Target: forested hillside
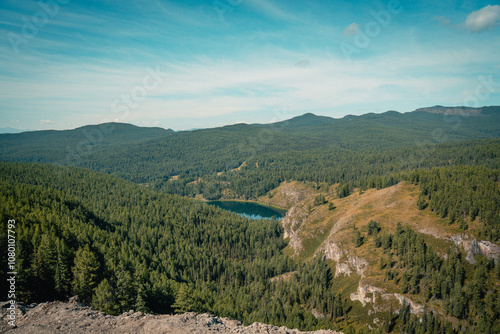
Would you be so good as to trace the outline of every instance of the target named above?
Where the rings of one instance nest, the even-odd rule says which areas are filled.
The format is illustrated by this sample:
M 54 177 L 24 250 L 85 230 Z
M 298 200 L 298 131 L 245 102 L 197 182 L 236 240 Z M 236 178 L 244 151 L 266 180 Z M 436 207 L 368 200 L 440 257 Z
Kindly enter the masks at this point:
M 85 130 L 98 140 L 91 141 L 83 135 L 84 128 L 73 130 L 79 137 L 67 142 L 66 132 L 50 133 L 43 132 L 12 135 L 0 135 L 0 160 L 70 164 L 119 176 L 137 183 L 146 183 L 165 192 L 187 196 L 203 195 L 206 199 L 217 199 L 221 197 L 253 199 L 265 194 L 285 180 L 293 180 L 334 183 L 351 182 L 351 186 L 359 185 L 370 177 L 417 168 L 459 164 L 495 166 L 499 160 L 500 134 L 500 107 L 462 108 L 448 109 L 440 106 L 403 114 L 394 111 L 381 114 L 369 114 L 335 119 L 308 114 L 280 122 L 264 125 L 252 125 L 240 124 L 213 129 L 161 134 L 155 129 L 149 140 L 133 143 L 121 140 L 128 135 L 117 125 L 110 131 L 104 132 L 98 127 Z M 154 130 L 140 129 L 144 132 Z
M 171 135 L 173 131 L 160 128 L 145 128 L 123 123 L 104 123 L 104 124 L 84 126 L 73 130 L 57 131 L 53 130 L 43 131 L 32 131 L 16 134 L 0 134 L 0 159 L 5 160 L 48 163 L 79 164 L 89 155 L 98 148 L 112 151 L 117 148 L 138 144 L 142 142 Z
M 75 168 L 5 163 L 0 163 L 1 201 L 0 215 L 3 221 L 16 219 L 17 246 L 18 300 L 26 302 L 53 300 L 76 294 L 95 307 L 111 314 L 117 314 L 132 309 L 165 313 L 190 311 L 207 312 L 244 320 L 246 324 L 256 321 L 265 321 L 281 325 L 304 328 L 331 327 L 329 323 L 315 319 L 308 310 L 320 299 L 330 299 L 327 309 L 340 317 L 344 314 L 343 301 L 329 286 L 328 269 L 323 263 L 298 265 L 280 252 L 287 245 L 282 237 L 282 227 L 275 221 L 252 221 L 199 202 L 170 195 L 156 193 L 115 177 Z M 289 291 L 280 289 L 279 281 L 272 283 L 270 278 L 295 270 L 301 270 L 307 278 L 295 287 L 305 294 L 300 300 L 291 299 L 288 303 L 272 297 L 280 290 L 283 299 L 290 299 Z M 0 266 L 2 273 L 2 291 L 5 287 L 6 256 Z M 6 249 L 6 224 L 2 224 L 2 243 L 0 247 Z
M 334 279 L 335 265 L 318 257 L 304 262 L 291 259 L 281 252 L 287 244 L 283 238 L 283 228 L 275 221 L 252 221 L 194 200 L 156 192 L 115 177 L 78 168 L 14 163 L 0 163 L 1 200 L 0 215 L 3 221 L 16 219 L 18 256 L 17 262 L 19 301 L 31 302 L 66 298 L 74 293 L 96 308 L 111 314 L 117 314 L 132 309 L 148 312 L 206 312 L 243 320 L 247 324 L 257 321 L 305 329 L 329 328 L 347 330 L 364 328 L 359 308 L 349 297 L 350 290 L 342 288 L 342 280 Z M 399 316 L 393 316 L 391 310 L 380 310 L 384 323 L 377 330 L 383 333 L 403 328 L 410 333 L 425 332 L 438 333 L 445 329 L 451 333 L 461 328 L 462 332 L 473 333 L 480 328 L 493 334 L 498 327 L 498 305 L 500 298 L 497 286 L 500 265 L 483 260 L 471 267 L 460 254 L 445 261 L 409 227 L 398 226 L 394 234 L 375 226 L 360 235 L 362 245 L 374 242 L 374 247 L 385 250 L 379 266 L 403 294 L 424 296 L 432 306 L 424 314 L 424 324 L 403 305 L 394 304 L 394 310 L 400 310 Z M 498 171 L 475 168 L 413 172 L 406 176 L 422 187 L 422 196 L 437 197 L 428 191 L 437 182 L 453 185 L 462 180 L 464 198 L 472 191 L 479 204 L 489 199 L 489 181 L 498 182 Z M 462 219 L 469 222 L 476 217 L 496 217 L 499 209 L 492 208 L 492 213 L 479 210 L 475 217 L 466 212 Z M 434 312 L 441 307 L 449 315 L 445 321 Z M 484 219 L 484 223 L 494 228 L 498 228 L 498 221 Z M 4 257 L 0 266 L 4 278 L 6 265 Z M 458 318 L 461 322 L 452 326 L 451 318 Z M 1 232 L 5 237 L 7 227 L 3 223 Z M 0 247 L 6 248 L 6 237 Z M 326 202 L 320 201 L 315 204 L 321 206 Z M 427 206 L 432 203 L 424 197 Z M 498 189 L 492 194 L 498 196 Z
M 17 300 L 28 303 L 67 298 L 77 293 L 86 303 L 111 315 L 130 310 L 159 313 L 205 312 L 242 320 L 246 325 L 256 321 L 305 330 L 325 328 L 341 330 L 347 333 L 384 332 L 426 333 L 494 333 L 500 331 L 500 268 L 497 253 L 500 236 L 500 107 L 458 108 L 433 107 L 402 114 L 395 111 L 336 119 L 309 114 L 273 124 L 241 124 L 213 129 L 179 132 L 113 123 L 65 131 L 44 131 L 0 136 L 0 216 L 3 221 L 16 220 L 16 242 Z M 249 220 L 188 197 L 207 199 L 258 199 L 269 204 L 279 200 L 290 210 L 282 222 Z M 0 289 L 6 289 L 7 256 L 0 258 Z M 0 249 L 7 249 L 7 224 L 1 224 Z M 373 308 L 364 307 L 373 298 Z
M 499 189 L 500 175 L 500 170 L 481 167 L 469 167 L 460 166 L 452 168 L 434 168 L 430 170 L 420 170 L 409 174 L 408 179 L 420 185 L 421 193 L 417 204 L 420 210 L 428 206 L 442 218 L 446 218 L 448 224 L 456 224 L 463 230 L 468 228 L 468 222 L 473 222 L 478 219 L 480 228 L 475 232 L 477 236 L 496 242 L 500 241 L 500 193 Z
M 332 283 L 336 290 L 349 297 L 348 304 L 352 308 L 348 314 L 356 323 L 372 324 L 379 321 L 385 312 L 398 309 L 398 318 L 384 317 L 384 331 L 389 332 L 393 326 L 404 333 L 433 333 L 440 330 L 428 327 L 432 321 L 423 315 L 432 310 L 451 323 L 458 332 L 496 333 L 500 328 L 499 316 L 500 294 L 500 248 L 498 244 L 499 212 L 500 208 L 499 169 L 458 166 L 416 170 L 388 176 L 395 179 L 406 180 L 388 188 L 381 186 L 377 189 L 358 190 L 344 197 L 339 197 L 337 185 L 320 184 L 318 190 L 302 197 L 290 210 L 282 223 L 290 244 L 284 251 L 299 261 L 313 261 L 319 257 L 332 264 Z M 269 202 L 285 193 L 293 193 L 293 184 L 281 186 L 271 192 Z M 373 179 L 375 185 L 384 183 Z M 317 188 L 311 182 L 309 188 Z

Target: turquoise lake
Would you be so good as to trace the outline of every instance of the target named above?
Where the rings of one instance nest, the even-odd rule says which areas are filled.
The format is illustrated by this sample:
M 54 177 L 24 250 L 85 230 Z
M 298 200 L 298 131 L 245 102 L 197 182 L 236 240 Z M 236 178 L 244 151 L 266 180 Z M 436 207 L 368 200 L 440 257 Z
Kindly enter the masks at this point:
M 207 204 L 216 206 L 225 210 L 232 212 L 237 213 L 245 217 L 252 219 L 279 219 L 283 218 L 286 213 L 286 210 L 278 209 L 252 202 L 234 201 L 208 201 Z

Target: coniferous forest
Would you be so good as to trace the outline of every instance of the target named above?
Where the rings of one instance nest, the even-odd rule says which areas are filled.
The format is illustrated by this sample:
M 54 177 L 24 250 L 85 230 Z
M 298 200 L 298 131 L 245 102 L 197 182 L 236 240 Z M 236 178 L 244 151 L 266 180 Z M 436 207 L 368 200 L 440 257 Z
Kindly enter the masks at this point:
M 311 328 L 326 326 L 314 318 L 299 305 L 324 299 L 330 301 L 323 310 L 343 316 L 342 299 L 329 289 L 329 268 L 321 262 L 299 266 L 280 252 L 285 246 L 280 225 L 272 221 L 265 223 L 249 220 L 199 202 L 148 190 L 118 178 L 81 169 L 49 166 L 2 163 L 2 220 L 17 219 L 18 272 L 26 273 L 19 283 L 20 301 L 39 302 L 78 294 L 86 302 L 110 314 L 116 314 L 133 309 L 163 313 L 193 311 L 202 312 L 206 311 L 251 322 L 262 321 L 263 312 L 267 321 L 294 327 Z M 303 294 L 298 298 L 278 281 L 271 284 L 270 278 L 295 270 L 300 270 L 296 287 Z M 280 299 L 270 298 L 276 294 L 283 294 Z M 279 304 L 268 304 L 271 299 Z
M 255 200 L 288 181 L 302 182 L 316 188 L 336 185 L 336 199 L 347 199 L 355 192 L 387 188 L 404 181 L 419 188 L 416 210 L 427 210 L 461 233 L 472 233 L 476 238 L 498 244 L 500 237 L 500 174 L 499 107 L 483 109 L 483 117 L 466 117 L 461 126 L 443 120 L 442 115 L 420 111 L 406 114 L 391 112 L 335 120 L 307 115 L 274 125 L 243 125 L 178 133 L 156 129 L 150 132 L 116 124 L 98 136 L 99 127 L 86 128 L 86 135 L 78 137 L 75 133 L 34 133 L 0 136 L 0 216 L 2 222 L 16 220 L 16 261 L 18 301 L 27 303 L 66 299 L 75 295 L 92 307 L 114 315 L 133 309 L 153 313 L 205 312 L 241 320 L 246 324 L 262 322 L 304 330 L 327 328 L 341 330 L 346 333 L 500 333 L 500 263 L 478 255 L 472 264 L 458 248 L 444 256 L 414 228 L 400 224 L 390 231 L 373 221 L 368 226 L 368 233 L 357 232 L 356 248 L 364 244 L 384 254 L 377 265 L 397 292 L 416 299 L 426 307 L 422 315 L 411 313 L 409 305 L 391 305 L 391 309 L 380 313 L 383 325 L 369 331 L 359 318 L 359 307 L 339 286 L 333 261 L 314 256 L 303 261 L 285 252 L 288 240 L 279 221 L 251 220 L 209 205 L 192 197 L 201 197 L 207 200 L 226 198 Z M 6 291 L 7 256 L 0 257 L 0 289 Z M 336 207 L 321 194 L 314 198 L 314 206 L 328 205 L 333 213 Z M 7 249 L 7 224 L 1 223 L 0 249 Z M 68 148 L 87 147 L 84 152 L 68 154 Z M 59 134 L 73 138 L 62 144 Z

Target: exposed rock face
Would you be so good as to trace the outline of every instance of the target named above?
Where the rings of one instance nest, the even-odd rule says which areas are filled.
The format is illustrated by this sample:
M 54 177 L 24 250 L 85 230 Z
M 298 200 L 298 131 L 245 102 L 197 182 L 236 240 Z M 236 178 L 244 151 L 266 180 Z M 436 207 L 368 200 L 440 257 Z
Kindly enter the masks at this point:
M 414 314 L 421 314 L 424 310 L 423 306 L 400 294 L 396 293 L 385 293 L 386 290 L 381 288 L 365 284 L 364 284 L 361 279 L 357 290 L 355 293 L 351 293 L 350 297 L 351 301 L 360 301 L 364 308 L 368 303 L 372 303 L 375 311 L 383 311 L 383 309 L 377 307 L 377 301 L 380 297 L 383 300 L 396 299 L 401 305 L 405 304 L 410 306 L 410 312 Z
M 347 217 L 341 217 L 334 225 L 330 231 L 329 235 L 319 248 L 315 252 L 314 256 L 323 256 L 323 260 L 330 259 L 339 262 L 343 255 L 348 253 L 340 248 L 339 244 L 336 240 L 336 235 L 338 231 L 348 225 L 350 221 Z
M 321 319 L 326 318 L 326 315 L 322 313 L 321 313 L 315 309 L 312 309 L 311 312 L 316 319 Z
M 339 262 L 343 255 L 344 255 L 344 251 L 339 247 L 337 243 L 333 242 L 326 242 L 316 251 L 315 256 L 317 256 L 322 253 L 323 253 L 323 258 L 324 260 L 329 259 Z
M 473 116 L 480 116 L 483 109 L 479 108 L 463 107 L 451 107 L 437 106 L 433 106 L 435 107 L 420 108 L 414 111 L 424 111 L 430 113 L 435 113 L 447 115 L 454 115 L 466 117 Z
M 376 302 L 377 295 L 381 295 L 384 291 L 383 289 L 373 286 L 368 285 L 364 285 L 360 279 L 360 282 L 357 290 L 355 293 L 351 293 L 350 297 L 351 301 L 355 301 L 357 300 L 361 302 L 363 306 L 364 307 L 365 307 L 367 303 L 371 303 L 375 304 Z M 371 294 L 371 296 L 368 295 Z
M 342 263 L 338 262 L 336 265 L 335 274 L 335 278 L 339 277 L 342 273 L 345 276 L 349 276 L 353 273 L 352 272 L 351 268 L 347 262 Z
M 273 192 L 272 198 L 265 196 L 261 197 L 258 201 L 272 205 L 285 208 L 290 208 L 296 205 L 300 202 L 314 195 L 314 191 L 311 187 L 299 182 L 295 181 L 289 182 L 284 182 L 277 188 Z
M 283 334 L 296 334 L 305 333 L 298 330 L 258 323 L 254 323 L 249 326 L 242 326 L 240 321 L 217 317 L 207 314 L 188 313 L 180 315 L 153 315 L 130 311 L 118 316 L 111 316 L 84 306 L 76 299 L 72 299 L 70 303 L 58 302 L 42 303 L 37 305 L 27 306 L 19 304 L 16 310 L 16 329 L 7 324 L 7 304 L 3 303 L 1 309 L 2 322 L 0 326 L 0 332 L 5 333 L 41 334 L 64 333 L 100 333 L 104 334 L 141 333 L 156 334 L 165 333 L 174 334 L 195 333 L 199 334 L 212 333 L 236 333 L 247 334 L 260 333 Z M 325 334 L 341 334 L 330 330 L 322 330 L 308 333 Z
M 311 190 L 292 182 L 293 183 L 287 184 L 280 188 L 280 195 L 286 199 L 287 203 L 285 204 L 292 205 L 301 202 L 313 193 Z
M 289 238 L 289 244 L 294 250 L 295 254 L 298 254 L 303 248 L 301 240 L 298 235 L 299 230 L 301 225 L 307 218 L 307 213 L 303 211 L 300 206 L 295 206 L 288 210 L 286 215 L 282 220 L 282 225 L 284 229 L 284 237 L 285 239 Z
M 392 296 L 396 298 L 400 303 L 401 305 L 405 304 L 410 306 L 410 312 L 415 314 L 419 314 L 423 313 L 424 309 L 424 307 L 423 306 L 412 301 L 412 300 L 397 293 L 393 293 L 391 294 L 384 294 L 381 298 L 387 299 L 391 297 Z
M 364 277 L 364 271 L 368 268 L 369 262 L 364 259 L 360 258 L 356 256 L 348 256 L 348 260 L 345 262 L 338 262 L 336 266 L 335 277 L 337 277 L 341 274 L 348 276 L 355 272 L 362 277 Z
M 346 254 L 348 254 L 348 252 L 341 249 L 337 243 L 333 241 L 324 242 L 322 246 L 315 252 L 314 257 L 322 255 L 324 260 L 329 259 L 333 260 L 337 262 L 335 272 L 335 277 L 338 277 L 342 274 L 346 276 L 350 276 L 354 272 L 364 278 L 364 271 L 368 268 L 369 264 L 367 260 L 357 257 L 359 256 L 348 255 L 347 261 L 343 262 L 340 262 L 341 258 Z
M 500 247 L 492 242 L 486 241 L 477 241 L 477 239 L 471 239 L 467 234 L 463 233 L 458 235 L 452 236 L 451 239 L 457 247 L 462 247 L 466 255 L 466 259 L 469 263 L 474 264 L 475 262 L 474 255 L 481 255 L 486 257 L 489 259 L 493 259 L 495 263 L 498 263 L 500 256 Z
M 349 256 L 348 258 L 348 262 L 350 266 L 354 268 L 357 274 L 363 277 L 364 273 L 367 268 L 369 264 L 367 260 L 360 258 L 357 256 Z

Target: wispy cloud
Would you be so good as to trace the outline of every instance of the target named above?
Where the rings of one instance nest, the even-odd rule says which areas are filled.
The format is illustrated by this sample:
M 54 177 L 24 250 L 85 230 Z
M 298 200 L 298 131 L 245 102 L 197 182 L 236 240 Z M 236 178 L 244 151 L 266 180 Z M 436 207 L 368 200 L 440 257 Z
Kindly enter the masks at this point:
M 263 14 L 274 19 L 289 21 L 295 21 L 298 19 L 297 16 L 285 10 L 286 6 L 281 7 L 272 1 L 268 0 L 245 0 L 244 2 L 258 11 Z
M 359 31 L 360 27 L 356 22 L 354 22 L 349 25 L 343 30 L 343 35 L 346 36 L 352 36 L 356 35 Z
M 500 25 L 500 5 L 489 5 L 484 7 L 479 10 L 473 12 L 467 16 L 465 23 L 465 27 L 471 32 L 476 33 L 493 29 Z
M 351 3 L 343 9 L 341 5 L 331 3 L 272 0 L 243 0 L 226 13 L 224 22 L 220 21 L 211 1 L 150 0 L 139 3 L 110 0 L 103 2 L 70 2 L 14 55 L 5 35 L 10 32 L 22 34 L 22 16 L 31 17 L 40 7 L 36 1 L 28 0 L 21 3 L 9 0 L 0 12 L 0 116 L 7 122 L 20 118 L 24 128 L 62 127 L 75 126 L 115 119 L 136 124 L 157 124 L 178 129 L 173 122 L 188 118 L 191 123 L 183 128 L 192 128 L 197 119 L 238 120 L 260 121 L 258 117 L 277 109 L 287 108 L 295 112 L 314 111 L 333 116 L 364 110 L 396 109 L 404 111 L 430 104 L 441 104 L 462 99 L 462 93 L 475 89 L 478 74 L 492 74 L 497 82 L 500 36 L 492 34 L 464 34 L 466 23 L 461 24 L 461 32 L 454 29 L 437 29 L 428 23 L 433 19 L 440 24 L 454 27 L 453 22 L 463 22 L 469 13 L 467 30 L 478 32 L 494 28 L 498 22 L 493 19 L 497 6 L 487 6 L 472 14 L 471 9 L 456 11 L 435 7 L 413 13 L 410 6 L 393 18 L 380 36 L 370 38 L 369 46 L 351 64 L 347 64 L 338 47 L 342 41 L 361 32 L 366 33 L 366 24 L 376 25 L 378 21 L 370 13 L 383 9 L 367 2 Z M 158 66 L 166 74 L 164 81 L 123 114 L 117 115 L 111 106 L 114 101 L 124 99 L 139 88 L 148 74 L 147 68 Z M 490 105 L 500 100 L 498 95 L 491 94 Z

